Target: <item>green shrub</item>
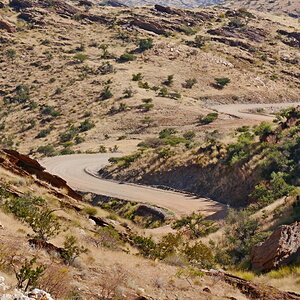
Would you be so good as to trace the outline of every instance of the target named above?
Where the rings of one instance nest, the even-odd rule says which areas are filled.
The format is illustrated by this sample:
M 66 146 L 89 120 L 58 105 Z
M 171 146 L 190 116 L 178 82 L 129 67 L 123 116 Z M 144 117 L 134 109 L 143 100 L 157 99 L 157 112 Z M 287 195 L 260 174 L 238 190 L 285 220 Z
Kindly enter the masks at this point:
M 73 57 L 74 61 L 77 63 L 82 63 L 87 60 L 89 59 L 89 55 L 81 53 L 76 53 Z
M 126 53 L 122 54 L 119 58 L 118 61 L 122 63 L 125 62 L 133 61 L 137 58 L 132 54 L 128 53 Z
M 84 132 L 89 130 L 93 128 L 94 126 L 95 128 L 95 125 L 91 120 L 87 119 L 85 120 L 80 124 L 79 128 L 78 128 L 80 132 Z
M 180 30 L 185 33 L 185 34 L 191 36 L 189 35 L 193 35 L 197 33 L 197 29 L 196 31 L 194 28 L 186 26 L 182 27 L 181 26 Z
M 255 135 L 259 136 L 261 138 L 266 136 L 272 133 L 273 131 L 272 127 L 273 127 L 271 123 L 267 122 L 261 122 L 259 125 L 255 126 L 254 131 Z
M 108 62 L 103 62 L 101 66 L 98 69 L 99 73 L 102 75 L 106 75 L 112 73 L 116 72 L 115 71 L 114 68 L 112 64 Z
M 112 250 L 118 250 L 122 245 L 122 241 L 119 235 L 118 231 L 110 227 L 102 227 L 98 229 L 95 235 L 96 243 L 97 246 L 108 248 Z
M 7 49 L 6 54 L 7 57 L 12 60 L 16 57 L 16 50 L 14 49 Z
M 172 85 L 174 81 L 174 75 L 168 75 L 167 80 L 164 81 L 163 84 L 168 86 L 172 86 Z
M 105 100 L 109 99 L 113 97 L 113 94 L 111 90 L 110 86 L 106 85 L 108 86 L 105 86 L 103 90 L 101 91 L 100 95 L 99 100 Z
M 145 82 L 139 81 L 138 84 L 139 87 L 145 89 L 150 89 L 150 87 L 148 83 L 149 82 Z
M 144 78 L 143 77 L 141 73 L 136 73 L 138 74 L 133 74 L 132 77 L 132 81 L 140 81 Z
M 48 156 L 52 156 L 55 155 L 55 150 L 53 146 L 51 145 L 45 145 L 47 146 L 42 146 L 38 147 L 37 152 Z
M 29 101 L 30 100 L 30 96 L 29 91 L 30 91 L 29 86 L 25 85 L 20 85 L 16 87 L 15 92 L 15 96 L 13 97 L 13 101 L 15 101 L 19 103 L 24 103 Z
M 147 125 L 145 126 L 150 127 L 150 125 L 154 123 L 154 120 L 149 117 L 145 117 L 145 118 L 141 120 L 141 123 Z
M 50 126 L 49 128 L 41 130 L 37 135 L 36 138 L 43 138 L 47 136 L 49 134 L 50 134 L 53 128 Z
M 188 142 L 185 138 L 172 135 L 168 135 L 170 136 L 165 137 L 163 140 L 164 143 L 168 145 L 175 146 L 181 143 L 186 143 Z
M 42 110 L 42 114 L 47 115 L 51 115 L 52 117 L 56 117 L 60 116 L 60 113 L 52 106 L 50 106 L 46 105 Z
M 190 141 L 194 139 L 196 135 L 195 132 L 191 131 L 188 131 L 184 133 L 183 136 L 185 139 Z
M 165 87 L 164 87 L 160 89 L 158 95 L 158 96 L 163 97 L 167 97 L 169 93 L 167 88 Z
M 204 47 L 206 42 L 206 38 L 200 35 L 197 35 L 194 40 L 195 41 L 186 41 L 186 44 L 193 47 L 200 48 Z
M 184 248 L 182 252 L 187 259 L 190 263 L 192 265 L 198 268 L 204 268 L 208 269 L 213 267 L 215 262 L 214 260 L 214 256 L 212 250 L 201 242 L 197 242 L 196 244 L 190 245 L 187 244 Z
M 175 229 L 181 229 L 183 228 L 191 233 L 191 238 L 196 238 L 203 237 L 213 232 L 217 231 L 218 227 L 216 223 L 212 221 L 208 220 L 205 220 L 203 216 L 194 212 L 190 215 L 177 220 L 172 224 L 172 228 Z
M 132 97 L 134 92 L 133 91 L 131 87 L 127 88 L 123 91 L 124 98 L 131 98 Z
M 159 133 L 159 138 L 162 139 L 163 139 L 169 136 L 177 133 L 177 130 L 174 128 L 166 128 L 162 130 Z
M 222 89 L 232 81 L 229 78 L 225 77 L 220 77 L 222 78 L 217 78 L 213 79 L 215 80 L 215 87 Z
M 64 260 L 67 265 L 72 265 L 77 257 L 79 257 L 82 253 L 86 253 L 87 251 L 87 249 L 82 246 L 79 246 L 76 237 L 72 236 L 68 236 L 65 238 L 64 245 L 64 246 L 61 251 L 61 256 Z
M 34 258 L 30 260 L 25 259 L 25 260 L 22 266 L 21 266 L 18 271 L 14 265 L 16 280 L 17 278 L 17 288 L 21 289 L 25 291 L 33 289 L 37 287 L 37 285 L 38 281 L 43 274 L 46 268 L 45 266 L 41 264 L 34 267 L 34 266 L 36 262 L 36 258 Z
M 107 153 L 107 150 L 105 146 L 104 145 L 100 145 L 99 148 L 99 153 Z
M 229 23 L 228 24 L 229 27 L 240 28 L 245 26 L 245 24 L 241 18 L 237 17 L 236 17 L 232 19 L 231 19 Z
M 158 156 L 158 158 L 168 158 L 174 155 L 175 154 L 174 151 L 172 151 L 169 147 L 165 147 L 163 148 L 158 148 L 157 154 Z
M 143 51 L 151 49 L 153 46 L 153 39 L 151 38 L 147 38 L 143 39 L 139 39 L 136 44 L 137 44 L 137 47 L 138 45 L 140 51 Z
M 218 117 L 218 113 L 210 113 L 206 115 L 207 116 L 201 117 L 199 118 L 199 122 L 202 126 L 203 125 L 209 124 L 215 121 Z
M 91 216 L 95 216 L 97 213 L 97 209 L 94 207 L 85 207 L 82 209 L 87 215 Z
M 45 241 L 56 236 L 60 231 L 60 224 L 57 218 L 47 206 L 44 200 L 40 198 L 15 198 L 5 202 L 6 209 L 12 213 L 18 218 L 30 226 L 34 233 L 34 237 L 41 239 Z
M 71 126 L 71 128 L 67 131 L 63 133 L 62 132 L 59 136 L 60 140 L 60 142 L 64 143 L 70 141 L 75 137 L 77 133 L 77 129 L 73 126 Z
M 191 89 L 197 82 L 198 81 L 194 78 L 192 79 L 187 79 L 183 85 L 184 89 L 185 88 Z

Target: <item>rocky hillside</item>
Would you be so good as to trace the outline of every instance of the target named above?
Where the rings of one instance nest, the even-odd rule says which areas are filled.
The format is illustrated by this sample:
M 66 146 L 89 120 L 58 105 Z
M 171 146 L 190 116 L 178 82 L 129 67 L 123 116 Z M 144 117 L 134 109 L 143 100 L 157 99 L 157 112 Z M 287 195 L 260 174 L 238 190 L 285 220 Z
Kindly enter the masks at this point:
M 159 4 L 159 5 L 175 7 L 190 8 L 196 8 L 200 6 L 206 6 L 211 5 L 222 2 L 224 0 L 184 0 L 186 1 L 178 0 L 156 0 L 158 1 L 152 0 L 120 0 L 119 3 L 129 6 L 142 6 Z M 98 4 L 107 3 L 107 5 L 115 6 L 116 3 L 113 1 L 108 1 L 96 0 L 95 3 Z
M 239 127 L 229 135 L 231 139 L 227 136 L 223 136 L 218 132 L 208 132 L 205 140 L 200 147 L 194 140 L 192 132 L 188 136 L 180 137 L 174 128 L 164 129 L 155 140 L 147 140 L 140 144 L 140 151 L 132 155 L 115 159 L 111 159 L 112 165 L 100 171 L 101 175 L 115 178 L 119 180 L 135 181 L 148 184 L 160 185 L 196 193 L 202 196 L 207 196 L 235 207 L 251 205 L 261 207 L 287 194 L 293 190 L 293 186 L 299 186 L 299 131 L 300 107 L 285 111 L 278 116 L 280 124 L 276 125 L 271 123 L 264 122 L 253 128 L 246 126 Z M 271 185 L 280 183 L 282 191 L 272 189 L 278 189 Z
M 175 220 L 172 226 L 174 230 L 173 234 L 157 237 L 155 241 L 133 223 L 100 208 L 91 206 L 89 197 L 82 197 L 70 189 L 63 180 L 45 172 L 38 162 L 16 152 L 8 150 L 1 150 L 0 173 L 0 235 L 1 247 L 0 274 L 0 299 L 29 299 L 42 300 L 63 299 L 67 300 L 82 299 L 113 299 L 117 297 L 135 300 L 174 299 L 181 297 L 185 299 L 233 299 L 241 300 L 254 299 L 272 300 L 279 299 L 295 300 L 300 299 L 296 288 L 289 286 L 294 292 L 281 291 L 272 286 L 261 283 L 262 279 L 246 280 L 223 271 L 211 270 L 212 267 L 226 266 L 218 257 L 217 248 L 198 240 L 217 230 L 219 225 L 203 219 L 195 214 L 192 216 L 200 227 L 185 227 L 183 220 Z M 271 274 L 263 275 L 264 280 L 270 279 Z M 280 279 L 272 283 L 278 286 Z
M 259 16 L 243 10 L 237 11 L 210 9 L 187 10 L 162 7 L 121 8 L 73 5 L 57 0 L 50 7 L 48 1 L 16 0 L 4 1 L 1 9 L 1 76 L 0 80 L 1 114 L 0 140 L 1 145 L 36 155 L 66 154 L 80 151 L 97 152 L 101 145 L 101 151 L 132 150 L 144 137 L 154 137 L 161 129 L 173 125 L 183 132 L 196 129 L 199 116 L 209 113 L 210 104 L 297 101 L 299 93 L 299 24 L 289 18 L 290 26 L 273 20 L 271 16 Z M 219 118 L 222 123 L 222 131 L 234 127 L 238 121 L 220 113 Z M 197 130 L 199 135 L 205 134 Z M 221 80 L 221 85 L 215 80 Z
M 269 12 L 273 14 L 283 15 L 288 15 L 295 18 L 299 18 L 300 16 L 300 4 L 298 0 L 274 0 L 270 1 L 262 0 L 254 0 L 250 1 L 246 0 L 230 0 L 223 3 L 221 4 L 225 6 L 225 7 L 238 9 L 243 7 L 249 9 L 265 12 Z
M 215 5 L 225 7 L 232 9 L 236 9 L 245 8 L 262 12 L 268 12 L 274 14 L 283 15 L 287 15 L 294 18 L 300 18 L 300 4 L 298 0 L 274 0 L 270 1 L 264 0 L 211 0 L 189 0 L 183 1 L 175 0 L 129 0 L 111 1 L 95 0 L 94 3 L 96 4 L 114 6 L 126 5 L 127 6 L 138 6 L 153 5 L 157 4 L 165 6 L 176 7 L 191 8 L 195 8 L 203 6 L 208 6 Z

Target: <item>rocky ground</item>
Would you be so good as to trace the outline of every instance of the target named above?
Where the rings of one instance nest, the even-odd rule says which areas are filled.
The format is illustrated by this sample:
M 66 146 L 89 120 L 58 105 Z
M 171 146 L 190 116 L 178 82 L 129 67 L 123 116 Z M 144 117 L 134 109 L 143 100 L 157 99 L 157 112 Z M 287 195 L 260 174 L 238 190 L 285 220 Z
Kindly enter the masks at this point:
M 1 112 L 2 126 L 1 145 L 36 155 L 66 153 L 77 151 L 97 152 L 101 144 L 108 149 L 119 149 L 129 152 L 145 137 L 152 137 L 165 127 L 175 126 L 182 132 L 194 130 L 200 138 L 205 132 L 196 125 L 200 115 L 208 114 L 210 105 L 221 103 L 243 103 L 297 101 L 299 92 L 299 72 L 297 67 L 299 60 L 299 44 L 298 23 L 292 19 L 278 20 L 269 15 L 256 15 L 241 11 L 227 11 L 213 8 L 196 10 L 168 9 L 159 6 L 134 8 L 91 7 L 71 6 L 59 1 L 50 9 L 46 1 L 19 1 L 5 2 L 1 11 L 1 49 L 2 53 L 0 86 L 2 99 Z M 220 113 L 219 120 L 223 123 L 202 128 L 207 130 L 220 129 L 224 130 L 238 126 L 239 121 Z M 139 39 L 153 38 L 153 46 L 142 52 L 136 44 Z M 224 88 L 215 85 L 215 78 L 229 77 L 230 83 Z M 132 61 L 121 62 L 119 57 L 126 52 L 130 53 Z M 141 100 L 150 98 L 152 102 L 147 106 Z M 132 76 L 139 73 L 141 77 L 132 82 Z M 175 75 L 170 83 L 165 83 L 169 75 Z M 107 88 L 109 92 L 104 98 L 102 94 Z M 193 42 L 198 35 L 198 45 Z M 186 80 L 192 85 L 187 87 Z

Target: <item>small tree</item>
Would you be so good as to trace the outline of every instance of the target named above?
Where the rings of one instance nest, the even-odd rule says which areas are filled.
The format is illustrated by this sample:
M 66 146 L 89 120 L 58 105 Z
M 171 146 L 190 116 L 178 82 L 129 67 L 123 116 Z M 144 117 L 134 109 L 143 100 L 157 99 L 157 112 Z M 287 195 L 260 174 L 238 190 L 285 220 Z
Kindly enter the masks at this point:
M 27 217 L 25 218 L 26 224 L 27 222 L 36 235 L 36 237 L 45 241 L 49 240 L 51 238 L 55 237 L 60 231 L 60 224 L 56 216 L 53 215 L 52 211 L 46 208 L 44 209 L 36 210 L 36 211 L 32 213 Z
M 61 252 L 61 256 L 64 260 L 66 264 L 71 265 L 73 264 L 76 258 L 80 256 L 80 254 L 88 252 L 87 251 L 87 249 L 82 246 L 78 246 L 76 237 L 72 236 L 67 236 L 65 239 L 64 246 Z
M 17 281 L 17 287 L 26 291 L 30 288 L 35 288 L 37 284 L 38 279 L 42 276 L 46 268 L 44 265 L 39 265 L 34 268 L 34 264 L 36 263 L 36 258 L 34 258 L 30 260 L 25 259 L 25 263 L 21 266 L 19 270 L 17 270 L 17 267 L 13 265 L 14 270 Z

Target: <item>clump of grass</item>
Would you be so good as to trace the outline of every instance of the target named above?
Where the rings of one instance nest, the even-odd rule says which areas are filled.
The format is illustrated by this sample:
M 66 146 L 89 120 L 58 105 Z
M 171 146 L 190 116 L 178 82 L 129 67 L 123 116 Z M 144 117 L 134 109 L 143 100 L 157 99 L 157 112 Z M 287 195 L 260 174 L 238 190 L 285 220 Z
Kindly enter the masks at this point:
M 231 272 L 231 273 L 236 276 L 246 280 L 253 280 L 255 278 L 255 274 L 253 272 L 249 271 L 245 271 L 239 270 L 241 271 L 237 271 Z
M 299 277 L 300 277 L 300 267 L 298 266 L 286 266 L 279 269 L 270 271 L 270 272 L 266 274 L 267 276 L 268 277 L 272 279 L 281 279 L 291 275 L 295 275 Z
M 83 211 L 90 216 L 95 216 L 97 213 L 97 209 L 93 207 L 85 207 L 84 206 Z

